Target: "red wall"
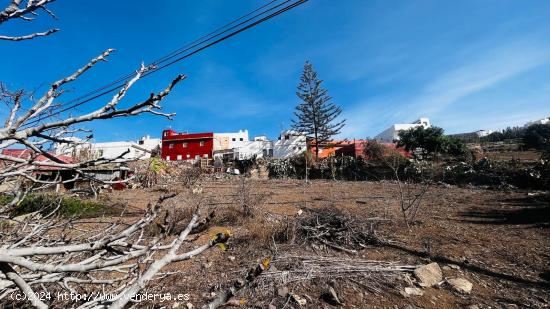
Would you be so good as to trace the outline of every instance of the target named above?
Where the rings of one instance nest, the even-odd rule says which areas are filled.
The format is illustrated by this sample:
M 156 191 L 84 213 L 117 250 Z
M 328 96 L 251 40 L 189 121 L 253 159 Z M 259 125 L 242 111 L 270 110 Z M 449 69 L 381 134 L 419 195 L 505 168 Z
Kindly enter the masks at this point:
M 202 158 L 206 155 L 210 158 L 212 158 L 213 146 L 213 133 L 193 133 L 189 134 L 185 133 L 177 133 L 172 130 L 163 130 L 162 140 L 161 157 L 166 160 L 174 161 L 178 160 L 178 155 L 182 156 L 179 160 L 194 160 L 197 155 Z M 201 142 L 203 142 L 204 146 L 200 146 Z M 170 144 L 173 144 L 172 148 L 170 148 Z
M 357 140 L 351 143 L 340 148 L 336 150 L 336 156 L 352 156 L 356 158 L 361 157 L 367 160 L 369 159 L 364 156 L 365 143 L 369 141 Z M 397 148 L 396 144 L 392 143 L 380 143 L 382 146 L 390 148 L 396 151 L 401 154 L 408 159 L 412 157 L 411 153 L 407 152 L 404 148 Z

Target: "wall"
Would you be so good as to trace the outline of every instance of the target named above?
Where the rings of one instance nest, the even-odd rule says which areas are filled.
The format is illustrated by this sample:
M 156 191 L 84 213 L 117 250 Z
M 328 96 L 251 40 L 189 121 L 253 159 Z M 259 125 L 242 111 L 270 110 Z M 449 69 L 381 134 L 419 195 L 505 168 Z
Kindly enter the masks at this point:
M 213 133 L 204 133 L 178 134 L 171 130 L 163 131 L 163 138 L 162 142 L 161 155 L 163 159 L 172 161 L 179 160 L 195 160 L 197 156 L 202 158 L 205 157 L 212 158 L 214 143 Z
M 387 143 L 391 143 L 396 140 L 400 140 L 398 135 L 400 131 L 408 130 L 415 127 L 422 126 L 425 128 L 432 127 L 428 118 L 421 118 L 409 124 L 395 124 L 391 126 L 374 137 L 374 139 L 378 141 Z
M 112 142 L 98 143 L 84 142 L 77 138 L 72 138 L 72 141 L 79 144 L 74 145 L 60 144 L 55 144 L 55 153 L 72 156 L 92 155 L 90 159 L 103 157 L 109 159 L 113 159 L 118 157 L 127 151 L 130 151 L 122 157 L 125 159 L 146 159 L 151 157 L 150 151 L 152 151 L 161 145 L 161 139 L 152 139 L 148 136 L 141 138 L 138 142 L 126 141 Z
M 239 132 L 231 133 L 214 133 L 215 146 L 215 150 L 233 149 L 234 148 L 243 147 L 247 145 L 249 141 L 249 137 L 248 130 L 239 130 Z
M 282 131 L 277 141 L 274 141 L 273 149 L 273 153 L 275 158 L 286 158 L 296 156 L 306 151 L 306 137 L 295 131 L 289 130 L 285 130 L 287 131 Z
M 243 160 L 255 158 L 260 158 L 273 156 L 273 141 L 250 141 L 245 145 L 241 147 L 235 148 L 235 159 L 239 160 Z

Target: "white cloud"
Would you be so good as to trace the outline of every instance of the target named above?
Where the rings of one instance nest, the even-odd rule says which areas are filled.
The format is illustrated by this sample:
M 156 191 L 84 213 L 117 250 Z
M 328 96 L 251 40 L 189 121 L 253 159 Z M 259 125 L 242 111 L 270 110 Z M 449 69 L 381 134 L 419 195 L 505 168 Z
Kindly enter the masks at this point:
M 482 50 L 472 50 L 468 53 L 461 52 L 462 60 L 445 72 L 436 75 L 428 82 L 421 86 L 420 90 L 404 95 L 374 98 L 347 110 L 346 115 L 348 125 L 345 131 L 346 136 L 355 137 L 366 134 L 367 128 L 380 130 L 394 122 L 401 122 L 410 121 L 420 116 L 438 117 L 447 114 L 449 109 L 467 98 L 497 86 L 498 84 L 545 64 L 550 61 L 550 46 L 538 44 L 533 40 L 522 40 L 494 48 Z M 491 115 L 470 115 L 474 118 L 490 119 Z M 535 114 L 531 112 L 530 116 L 520 117 L 523 121 Z M 377 130 L 369 133 L 376 134 Z M 382 120 L 386 124 L 381 124 Z

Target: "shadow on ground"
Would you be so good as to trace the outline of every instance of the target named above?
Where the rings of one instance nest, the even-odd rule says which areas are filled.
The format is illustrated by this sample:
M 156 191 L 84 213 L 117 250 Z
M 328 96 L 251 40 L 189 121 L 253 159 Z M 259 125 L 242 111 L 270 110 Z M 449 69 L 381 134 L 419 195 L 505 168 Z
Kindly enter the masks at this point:
M 476 208 L 476 210 L 461 212 L 460 215 L 463 219 L 461 221 L 470 223 L 479 224 L 512 225 L 528 225 L 532 227 L 550 228 L 550 194 L 537 196 L 526 196 L 522 198 L 504 198 L 499 205 L 487 206 L 486 209 Z

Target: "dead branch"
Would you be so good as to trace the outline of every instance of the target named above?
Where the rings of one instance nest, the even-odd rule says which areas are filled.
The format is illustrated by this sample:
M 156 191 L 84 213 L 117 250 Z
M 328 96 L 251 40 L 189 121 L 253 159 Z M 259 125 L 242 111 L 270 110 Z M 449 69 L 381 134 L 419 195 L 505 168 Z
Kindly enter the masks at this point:
M 253 282 L 255 280 L 267 270 L 268 270 L 271 264 L 271 257 L 269 257 L 264 259 L 257 265 L 249 270 L 244 277 L 244 279 L 240 278 L 234 281 L 230 287 L 221 293 L 216 298 L 206 305 L 201 308 L 203 309 L 215 309 L 225 305 L 228 301 L 237 294 L 237 292 Z
M 26 5 L 22 6 L 22 0 L 11 0 L 10 4 L 5 9 L 0 12 L 0 25 L 3 23 L 13 19 L 22 19 L 26 21 L 32 21 L 37 14 L 36 11 L 41 10 L 45 12 L 53 18 L 56 19 L 56 17 L 51 10 L 47 9 L 48 4 L 53 2 L 56 0 L 27 0 Z M 39 37 L 47 36 L 60 30 L 55 28 L 44 32 L 40 32 L 19 36 L 10 36 L 0 35 L 0 40 L 5 40 L 16 41 L 27 40 Z
M 45 286 L 47 290 L 57 286 L 71 293 L 82 291 L 85 283 L 85 291 L 100 291 L 116 294 L 116 298 L 90 300 L 86 305 L 113 308 L 123 308 L 133 297 L 153 280 L 164 275 L 160 273 L 161 269 L 171 263 L 188 260 L 219 244 L 225 244 L 230 236 L 229 232 L 216 234 L 205 244 L 190 250 L 182 250 L 182 246 L 193 229 L 198 229 L 209 220 L 201 219 L 198 206 L 186 226 L 175 240 L 170 241 L 166 234 L 153 237 L 145 237 L 144 230 L 158 217 L 163 202 L 175 195 L 162 196 L 156 204 L 151 206 L 143 217 L 126 227 L 116 222 L 103 230 L 87 229 L 77 221 L 51 218 L 52 214 L 48 214 L 41 219 L 29 219 L 14 223 L 13 227 L 3 228 L 0 244 L 0 301 L 6 298 L 8 294 L 17 289 L 26 294 L 34 307 L 45 308 L 51 305 L 32 298 L 33 289 Z M 143 269 L 138 266 L 149 265 Z M 152 256 L 157 256 L 153 261 Z

